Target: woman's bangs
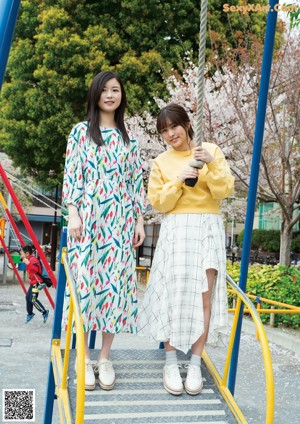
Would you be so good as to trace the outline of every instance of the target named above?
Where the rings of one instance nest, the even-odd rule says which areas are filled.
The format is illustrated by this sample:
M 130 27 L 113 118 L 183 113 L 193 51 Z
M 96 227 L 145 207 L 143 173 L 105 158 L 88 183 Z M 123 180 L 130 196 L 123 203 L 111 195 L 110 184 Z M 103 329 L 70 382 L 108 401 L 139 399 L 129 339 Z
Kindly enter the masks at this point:
M 163 129 L 164 129 L 171 125 L 179 125 L 177 113 L 166 109 L 163 109 L 159 114 L 157 120 L 157 129 L 158 133 L 161 133 Z

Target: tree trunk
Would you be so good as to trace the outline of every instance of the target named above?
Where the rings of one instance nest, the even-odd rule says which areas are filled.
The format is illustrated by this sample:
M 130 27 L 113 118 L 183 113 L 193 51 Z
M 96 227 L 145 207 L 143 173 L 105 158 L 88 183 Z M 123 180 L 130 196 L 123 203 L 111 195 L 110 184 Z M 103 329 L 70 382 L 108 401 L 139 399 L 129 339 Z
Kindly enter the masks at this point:
M 282 224 L 280 238 L 280 258 L 279 262 L 281 266 L 282 265 L 290 266 L 290 254 L 291 250 L 292 234 L 292 228 L 286 220 L 284 220 Z

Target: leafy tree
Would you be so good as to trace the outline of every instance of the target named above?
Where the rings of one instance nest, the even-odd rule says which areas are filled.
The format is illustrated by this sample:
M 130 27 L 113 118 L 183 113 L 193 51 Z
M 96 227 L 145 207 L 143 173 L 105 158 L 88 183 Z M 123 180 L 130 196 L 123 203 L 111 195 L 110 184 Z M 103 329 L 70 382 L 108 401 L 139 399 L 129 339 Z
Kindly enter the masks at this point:
M 0 151 L 0 162 L 7 175 L 20 202 L 24 208 L 32 204 L 30 196 L 29 198 L 27 193 L 25 193 L 18 183 L 22 180 L 21 179 L 20 170 L 12 166 L 12 160 L 4 153 Z M 8 197 L 8 191 L 1 177 L 0 182 L 0 192 L 3 197 L 4 201 L 6 201 Z M 35 182 L 31 179 L 29 177 L 25 184 L 23 184 L 23 189 L 27 184 L 27 188 L 33 186 Z M 0 218 L 4 217 L 8 220 L 5 209 L 1 207 L 0 210 Z M 13 202 L 12 201 L 11 211 L 15 216 L 18 212 Z M 15 217 L 16 220 L 20 219 L 18 218 Z M 5 225 L 9 225 L 8 223 Z
M 84 107 L 87 89 L 93 76 L 101 70 L 108 69 L 118 72 L 125 84 L 129 100 L 129 115 L 146 110 L 155 110 L 156 106 L 152 97 L 166 98 L 167 92 L 164 79 L 170 75 L 171 69 L 182 69 L 182 59 L 187 51 L 191 51 L 193 61 L 197 60 L 199 23 L 199 2 L 195 0 L 179 0 L 175 2 L 170 0 L 101 0 L 22 0 L 15 37 L 11 52 L 2 93 L 0 119 L 0 145 L 13 160 L 14 165 L 20 167 L 22 172 L 32 175 L 43 185 L 54 187 L 61 182 L 67 133 L 75 123 L 85 118 Z M 265 15 L 250 13 L 246 16 L 240 13 L 230 14 L 223 12 L 221 0 L 211 0 L 209 4 L 209 31 L 207 57 L 211 56 L 212 47 L 218 49 L 219 57 L 223 56 L 223 47 L 251 51 L 254 38 L 262 43 L 265 25 Z M 243 0 L 233 0 L 233 4 L 242 4 Z M 250 32 L 256 36 L 246 37 L 242 35 Z M 239 42 L 234 41 L 239 34 Z

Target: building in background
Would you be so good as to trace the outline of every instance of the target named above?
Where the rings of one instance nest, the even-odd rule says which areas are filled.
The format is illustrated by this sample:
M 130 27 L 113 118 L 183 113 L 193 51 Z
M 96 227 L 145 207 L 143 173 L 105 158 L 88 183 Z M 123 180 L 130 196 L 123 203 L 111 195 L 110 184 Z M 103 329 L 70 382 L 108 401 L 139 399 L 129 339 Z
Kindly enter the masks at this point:
M 256 223 L 257 224 L 256 228 L 263 230 L 280 230 L 281 226 L 281 210 L 278 203 L 272 202 L 265 203 L 260 203 L 259 205 Z M 293 230 L 294 232 L 299 231 L 299 221 L 294 225 Z M 294 217 L 300 212 L 298 207 L 294 212 Z

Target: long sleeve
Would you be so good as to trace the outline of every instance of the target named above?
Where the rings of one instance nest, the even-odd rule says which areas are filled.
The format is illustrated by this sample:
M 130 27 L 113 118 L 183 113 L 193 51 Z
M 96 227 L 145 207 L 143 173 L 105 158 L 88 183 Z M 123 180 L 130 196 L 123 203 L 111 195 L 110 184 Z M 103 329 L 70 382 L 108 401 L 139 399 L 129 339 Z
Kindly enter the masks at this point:
M 66 205 L 70 204 L 79 205 L 81 201 L 83 189 L 83 181 L 82 168 L 79 151 L 80 133 L 80 125 L 76 125 L 72 130 L 68 138 L 65 163 L 62 196 L 63 203 Z
M 231 174 L 230 169 L 220 148 L 214 144 L 210 143 L 203 143 L 205 148 L 210 152 L 214 159 L 212 162 L 203 166 L 199 173 L 198 181 L 194 187 L 190 187 L 181 182 L 178 177 L 189 164 L 193 156 L 193 151 L 177 151 L 170 149 L 160 155 L 154 160 L 149 179 L 148 196 L 150 201 L 154 208 L 163 213 L 169 214 L 178 213 L 221 213 L 220 206 L 221 199 L 228 197 L 233 191 L 234 187 L 234 178 Z
M 26 265 L 26 270 L 28 274 L 29 280 L 29 284 L 32 285 L 38 283 L 42 281 L 42 278 L 37 274 L 41 274 L 42 271 L 40 263 L 38 259 L 33 256 L 30 256 L 29 259 L 29 263 L 30 264 Z
M 150 173 L 148 191 L 148 196 L 149 200 L 153 207 L 159 211 L 164 213 L 169 212 L 174 208 L 178 200 L 182 195 L 183 190 L 182 189 L 183 183 L 177 178 L 175 178 L 171 181 L 164 183 L 163 177 L 160 169 L 156 161 L 154 159 L 152 168 Z
M 137 140 L 133 138 L 131 141 L 131 155 L 130 159 L 131 169 L 131 192 L 133 197 L 132 201 L 134 210 L 134 218 L 137 219 L 137 217 L 143 215 L 145 212 L 145 192 L 143 182 L 142 163 L 140 155 L 139 146 Z
M 213 199 L 219 200 L 224 199 L 231 195 L 234 189 L 234 178 L 231 174 L 231 172 L 223 153 L 218 146 L 215 151 L 214 160 L 207 164 L 208 171 L 207 176 L 207 184 Z

